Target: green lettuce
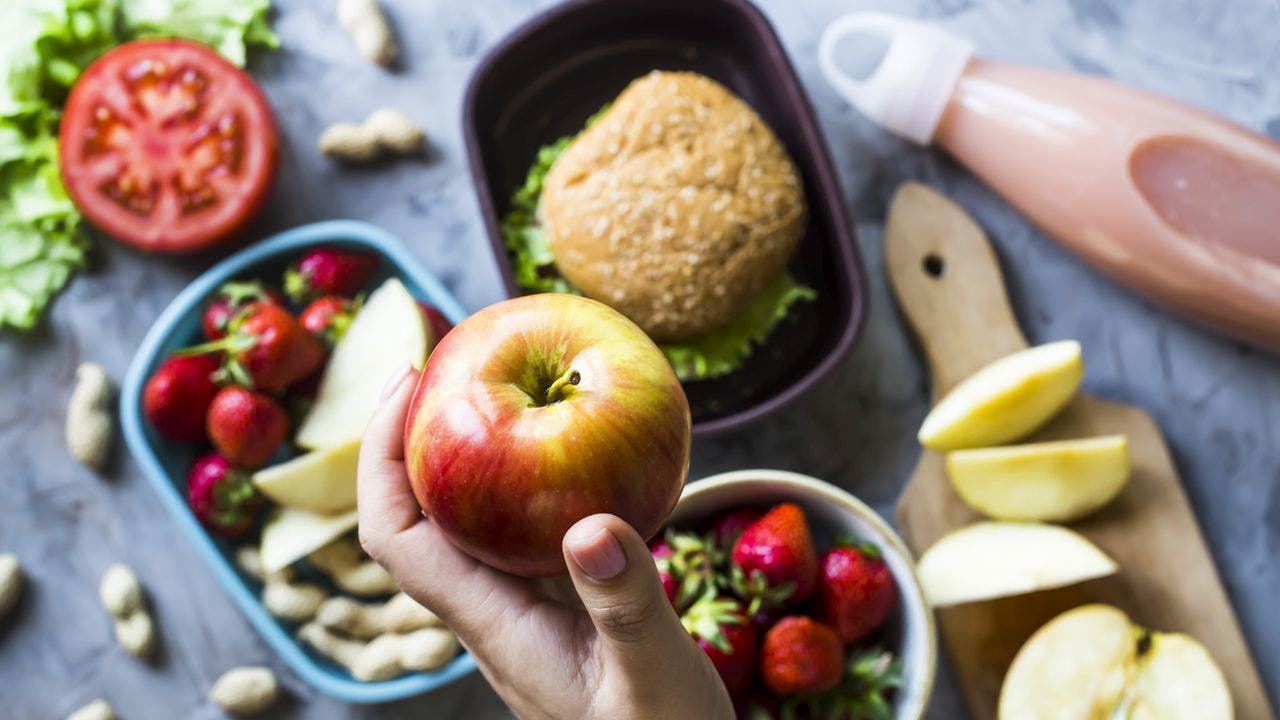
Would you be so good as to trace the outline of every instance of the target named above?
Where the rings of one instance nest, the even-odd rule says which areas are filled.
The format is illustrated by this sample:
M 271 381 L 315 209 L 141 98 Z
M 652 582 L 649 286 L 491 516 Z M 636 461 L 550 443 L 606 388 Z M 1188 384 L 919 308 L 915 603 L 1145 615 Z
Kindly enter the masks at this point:
M 756 344 L 763 344 L 778 323 L 785 319 L 796 302 L 813 300 L 817 294 L 811 289 L 801 285 L 788 273 L 784 272 L 757 295 L 743 312 L 727 324 L 707 334 L 678 343 L 668 343 L 660 346 L 681 380 L 714 378 L 724 375 L 738 368 L 751 354 Z
M 58 171 L 57 130 L 63 101 L 81 72 L 96 58 L 119 43 L 145 37 L 178 37 L 208 43 L 237 65 L 244 65 L 247 47 L 276 48 L 279 42 L 268 24 L 269 0 L 1 0 L 0 6 L 0 105 L 0 327 L 33 328 L 53 297 L 84 264 L 89 243 L 80 215 L 61 184 Z
M 125 23 L 131 39 L 147 37 L 180 37 L 208 44 L 229 60 L 239 66 L 245 65 L 248 46 L 275 50 L 279 45 L 278 38 L 271 29 L 268 19 L 270 0 L 128 0 L 125 9 Z
M 80 217 L 60 182 L 57 162 L 56 113 L 34 109 L 24 114 L 0 117 L 0 327 L 30 328 L 36 323 L 48 302 L 84 263 L 88 242 L 80 227 Z
M 512 268 L 517 285 L 528 293 L 557 292 L 578 294 L 577 290 L 555 271 L 553 256 L 544 232 L 537 219 L 538 207 L 544 180 L 554 162 L 572 142 L 574 136 L 566 136 L 540 149 L 523 185 L 513 193 L 511 209 L 502 222 L 502 234 L 513 264 Z
M 682 381 L 713 379 L 729 373 L 741 366 L 757 345 L 765 341 L 779 322 L 787 317 L 794 303 L 815 299 L 814 291 L 797 283 L 789 273 L 784 272 L 755 297 L 744 312 L 724 326 L 704 335 L 677 343 L 660 344 L 660 347 Z M 538 220 L 538 206 L 545 178 L 553 164 L 574 140 L 576 136 L 565 136 L 540 149 L 523 185 L 513 193 L 510 210 L 503 220 L 501 230 L 517 285 L 527 293 L 558 292 L 580 294 L 579 290 L 557 272 L 552 252 Z M 587 120 L 585 127 L 589 127 L 607 110 L 607 106 Z

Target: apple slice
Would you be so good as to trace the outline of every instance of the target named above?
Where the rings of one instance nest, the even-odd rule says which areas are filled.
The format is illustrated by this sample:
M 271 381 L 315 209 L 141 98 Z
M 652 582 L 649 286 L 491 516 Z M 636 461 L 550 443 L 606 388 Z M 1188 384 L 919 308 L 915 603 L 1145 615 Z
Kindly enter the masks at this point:
M 1061 614 L 1039 629 L 1021 648 L 1005 676 L 999 699 L 999 719 L 1028 720 L 1040 718 L 1110 719 L 1131 680 L 1136 644 L 1129 617 L 1112 606 L 1096 604 L 1079 607 Z
M 417 302 L 399 280 L 393 278 L 386 281 L 372 293 L 333 351 L 321 381 L 315 402 L 299 428 L 296 437 L 297 444 L 308 449 L 334 448 L 359 439 L 378 404 L 381 388 L 391 374 L 408 362 L 421 369 L 433 342 Z
M 1037 521 L 1068 521 L 1080 518 L 1107 504 L 1122 490 L 1130 474 L 1130 458 L 1127 438 L 1121 434 L 1103 437 L 990 448 L 955 450 L 946 455 L 946 468 L 951 484 L 963 500 L 976 510 L 998 520 Z
M 353 509 L 339 515 L 322 515 L 287 507 L 280 507 L 268 518 L 262 530 L 260 552 L 264 571 L 268 573 L 279 571 L 332 541 L 357 525 L 357 511 Z
M 1077 391 L 1084 374 L 1081 347 L 1077 341 L 1059 341 L 1027 349 L 1005 357 L 985 367 L 959 384 L 940 401 L 924 419 L 917 438 L 926 447 L 940 451 L 997 445 L 1013 441 L 1033 431 L 1060 410 Z
M 941 607 L 1060 587 L 1112 574 L 1118 569 L 1116 563 L 1095 545 L 1078 533 L 1058 526 L 1037 523 L 981 522 L 946 534 L 927 550 L 917 564 L 917 573 L 930 605 Z
M 1145 656 L 1140 656 L 1136 682 L 1128 699 L 1128 717 L 1137 720 L 1227 720 L 1233 717 L 1233 705 L 1228 685 L 1221 671 L 1206 648 L 1190 636 L 1178 633 L 1154 633 L 1149 636 L 1150 647 Z
M 317 450 L 298 456 L 287 462 L 267 467 L 254 473 L 251 480 L 261 493 L 279 504 L 319 514 L 331 514 L 353 509 L 356 505 L 356 488 L 357 466 L 360 442 L 356 440 L 336 447 Z
M 1000 720 L 1047 720 L 1127 718 L 1133 720 L 1229 720 L 1232 716 L 1232 701 L 1224 677 L 1205 648 L 1187 635 L 1152 633 L 1133 625 L 1125 613 L 1109 605 L 1091 604 L 1066 611 L 1041 627 L 1021 648 L 1005 676 L 999 699 Z

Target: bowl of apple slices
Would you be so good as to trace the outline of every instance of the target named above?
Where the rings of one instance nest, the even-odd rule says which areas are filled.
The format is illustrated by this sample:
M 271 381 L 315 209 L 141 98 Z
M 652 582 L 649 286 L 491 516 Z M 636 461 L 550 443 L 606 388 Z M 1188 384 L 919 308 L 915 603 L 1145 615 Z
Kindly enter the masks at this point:
M 398 591 L 388 574 L 363 554 L 356 539 L 356 461 L 363 429 L 376 407 L 384 380 L 407 361 L 421 368 L 438 339 L 466 315 L 455 299 L 393 236 L 371 225 L 354 221 L 327 221 L 288 230 L 222 261 L 187 286 L 160 315 L 138 349 L 122 386 L 120 414 L 127 446 L 171 515 L 253 626 L 301 678 L 324 693 L 352 703 L 385 702 L 425 692 L 472 671 L 476 664 L 435 616 Z

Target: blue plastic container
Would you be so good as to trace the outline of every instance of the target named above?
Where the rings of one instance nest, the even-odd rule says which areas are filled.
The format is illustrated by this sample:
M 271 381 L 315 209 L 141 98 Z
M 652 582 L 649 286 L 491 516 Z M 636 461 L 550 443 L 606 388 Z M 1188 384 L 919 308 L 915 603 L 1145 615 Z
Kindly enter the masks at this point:
M 166 307 L 145 337 L 125 377 L 120 397 L 120 415 L 127 447 L 169 512 L 249 621 L 298 676 L 323 693 L 351 703 L 381 703 L 420 694 L 454 681 L 475 669 L 474 659 L 464 652 L 438 672 L 411 674 L 383 682 L 360 682 L 343 668 L 295 641 L 295 625 L 276 620 L 259 602 L 261 583 L 241 572 L 233 561 L 231 544 L 206 532 L 188 508 L 185 498 L 185 476 L 198 448 L 157 436 L 142 414 L 142 391 L 151 373 L 174 350 L 201 342 L 201 316 L 208 299 L 227 280 L 261 279 L 277 285 L 286 266 L 308 248 L 319 244 L 373 251 L 382 258 L 374 283 L 386 277 L 397 276 L 415 297 L 437 307 L 454 324 L 467 315 L 453 296 L 390 234 L 369 224 L 355 221 L 327 221 L 295 228 L 267 239 L 224 260 L 196 279 Z

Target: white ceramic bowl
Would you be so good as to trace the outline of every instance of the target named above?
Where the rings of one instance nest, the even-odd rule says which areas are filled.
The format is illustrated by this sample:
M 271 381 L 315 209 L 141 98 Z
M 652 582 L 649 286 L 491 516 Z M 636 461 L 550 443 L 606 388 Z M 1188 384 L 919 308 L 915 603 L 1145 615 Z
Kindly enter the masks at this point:
M 668 524 L 677 527 L 695 527 L 720 512 L 737 506 L 767 506 L 782 502 L 793 502 L 803 508 L 819 547 L 829 547 L 838 535 L 844 534 L 877 544 L 897 583 L 899 608 L 888 621 L 887 645 L 903 659 L 903 683 L 896 696 L 894 717 L 900 720 L 918 720 L 923 717 L 934 685 L 937 656 L 937 645 L 934 621 L 914 572 L 914 561 L 910 552 L 889 524 L 867 505 L 841 489 L 814 478 L 796 473 L 765 469 L 752 469 L 724 473 L 687 484 Z

